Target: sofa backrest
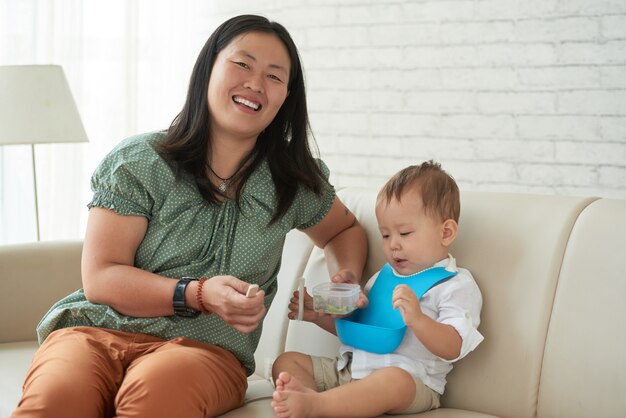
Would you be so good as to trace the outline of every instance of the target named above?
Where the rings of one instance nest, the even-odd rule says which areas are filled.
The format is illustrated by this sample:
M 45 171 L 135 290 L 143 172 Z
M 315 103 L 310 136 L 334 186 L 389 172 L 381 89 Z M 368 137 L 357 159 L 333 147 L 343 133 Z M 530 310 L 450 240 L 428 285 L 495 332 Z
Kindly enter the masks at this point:
M 81 287 L 80 261 L 82 249 L 82 242 L 67 241 L 69 242 L 40 242 L 25 244 L 0 246 L 0 293 L 2 300 L 0 307 L 0 343 L 7 342 L 36 340 L 36 325 L 51 306 L 60 299 Z M 25 304 L 30 307 L 24 310 Z
M 459 236 L 451 250 L 459 266 L 468 268 L 473 274 L 483 294 L 482 322 L 479 329 L 486 339 L 471 355 L 456 364 L 450 375 L 442 403 L 444 407 L 474 410 L 505 417 L 532 418 L 536 416 L 538 390 L 547 332 L 560 269 L 568 238 L 578 215 L 595 199 L 515 194 L 467 192 L 462 194 L 462 204 Z M 370 254 L 365 274 L 367 278 L 384 264 L 374 210 L 376 191 L 347 189 L 339 193 L 343 202 L 355 213 L 366 230 L 370 247 Z M 334 357 L 337 352 L 338 343 L 335 337 L 309 324 L 289 321 L 284 349 Z M 315 248 L 304 272 L 309 287 L 329 279 L 322 251 Z M 281 282 L 280 286 L 293 289 L 294 284 Z
M 309 238 L 302 232 L 294 230 L 287 235 L 282 255 L 282 262 L 280 271 L 278 275 L 278 290 L 271 307 L 265 317 L 263 323 L 263 329 L 257 350 L 255 352 L 256 369 L 255 374 L 269 380 L 271 376 L 271 368 L 272 362 L 284 349 L 289 320 L 287 318 L 289 299 L 297 286 L 302 275 L 314 246 Z
M 589 417 L 622 418 L 626 415 L 626 201 L 602 199 L 594 202 L 583 211 L 574 226 L 566 250 L 555 297 L 551 320 L 548 332 L 539 390 L 538 407 L 538 418 L 585 418 Z
M 484 301 L 480 331 L 486 339 L 477 350 L 458 364 L 449 376 L 449 386 L 443 400 L 444 406 L 477 410 L 504 417 L 535 418 L 537 403 L 537 395 L 546 338 L 559 273 L 570 232 L 581 211 L 595 199 L 587 198 L 491 193 L 464 193 L 462 199 L 460 235 L 452 250 L 461 266 L 466 266 L 474 275 L 481 289 Z

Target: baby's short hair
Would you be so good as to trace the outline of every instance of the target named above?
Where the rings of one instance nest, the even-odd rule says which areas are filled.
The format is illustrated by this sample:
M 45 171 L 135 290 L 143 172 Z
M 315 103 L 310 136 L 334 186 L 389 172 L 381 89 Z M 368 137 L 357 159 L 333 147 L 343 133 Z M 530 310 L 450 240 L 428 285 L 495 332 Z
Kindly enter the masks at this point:
M 459 189 L 454 179 L 442 169 L 439 163 L 430 160 L 418 165 L 412 165 L 401 170 L 397 173 L 383 186 L 378 195 L 377 202 L 381 202 L 384 198 L 388 204 L 394 198 L 399 201 L 411 186 L 418 188 L 421 196 L 424 208 L 426 214 L 439 217 L 443 221 L 451 219 L 458 223 L 460 214 L 460 196 Z

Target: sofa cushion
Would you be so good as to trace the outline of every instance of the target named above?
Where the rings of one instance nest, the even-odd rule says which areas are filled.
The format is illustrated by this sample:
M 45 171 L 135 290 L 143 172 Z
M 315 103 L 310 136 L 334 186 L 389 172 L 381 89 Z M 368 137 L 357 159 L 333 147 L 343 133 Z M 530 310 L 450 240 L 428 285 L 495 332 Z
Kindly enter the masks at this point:
M 0 417 L 8 417 L 20 400 L 22 392 L 22 384 L 31 362 L 32 357 L 38 348 L 36 341 L 25 341 L 27 342 L 4 343 L 0 344 L 0 400 Z

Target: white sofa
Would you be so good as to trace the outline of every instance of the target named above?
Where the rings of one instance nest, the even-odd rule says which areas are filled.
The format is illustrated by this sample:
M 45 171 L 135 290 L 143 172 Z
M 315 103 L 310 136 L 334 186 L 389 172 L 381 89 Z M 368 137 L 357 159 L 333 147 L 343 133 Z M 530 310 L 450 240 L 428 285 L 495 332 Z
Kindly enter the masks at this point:
M 480 330 L 486 339 L 476 350 L 456 365 L 449 377 L 441 409 L 419 415 L 424 418 L 479 418 L 492 417 L 529 418 L 626 418 L 626 201 L 580 197 L 564 197 L 515 194 L 467 192 L 463 193 L 459 237 L 452 250 L 459 264 L 472 271 L 483 293 L 484 303 Z M 45 242 L 33 244 L 0 247 L 0 418 L 7 417 L 18 401 L 24 376 L 36 346 L 34 328 L 52 303 L 80 286 L 80 242 Z M 287 302 L 300 276 L 305 276 L 308 287 L 328 279 L 322 251 L 315 249 L 302 233 L 291 232 L 285 246 L 278 295 L 264 322 L 264 332 L 256 354 L 257 372 L 251 378 L 245 406 L 223 416 L 230 418 L 273 417 L 269 402 L 273 387 L 267 379 L 272 360 L 282 351 L 293 350 L 333 356 L 338 346 L 336 338 L 309 324 L 286 320 Z M 370 254 L 365 276 L 369 276 L 382 265 L 383 259 L 374 214 L 375 190 L 343 189 L 339 195 L 366 228 L 370 245 Z

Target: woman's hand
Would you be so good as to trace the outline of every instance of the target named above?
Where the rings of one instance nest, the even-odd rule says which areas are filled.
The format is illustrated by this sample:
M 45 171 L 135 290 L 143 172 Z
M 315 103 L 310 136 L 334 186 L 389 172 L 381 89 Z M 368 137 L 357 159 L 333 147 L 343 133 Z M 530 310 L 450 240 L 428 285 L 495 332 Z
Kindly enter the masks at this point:
M 356 275 L 351 270 L 345 269 L 341 269 L 335 274 L 330 278 L 330 281 L 336 283 L 344 283 L 359 284 L 359 281 Z
M 323 248 L 328 269 L 332 276 L 331 281 L 345 282 L 360 283 L 367 255 L 367 240 L 363 229 L 358 222 L 356 218 L 350 211 L 336 196 L 332 206 L 325 217 L 316 225 L 304 230 L 318 248 Z
M 335 274 L 331 278 L 331 282 L 340 283 L 359 284 L 359 280 L 357 276 L 350 270 L 346 269 L 342 269 Z M 365 308 L 368 304 L 368 300 L 362 290 L 356 303 L 356 307 L 360 309 Z M 342 315 L 341 317 L 346 315 Z
M 331 315 L 321 312 L 314 311 L 314 304 L 312 296 L 309 295 L 305 286 L 304 291 L 303 310 L 302 319 L 303 321 L 312 322 L 331 333 L 336 334 L 334 323 L 334 318 L 341 318 L 348 315 Z M 289 320 L 294 320 L 298 318 L 299 308 L 299 297 L 300 293 L 297 289 L 293 294 L 288 307 L 289 310 L 288 315 Z M 362 291 L 356 304 L 357 308 L 362 308 L 368 306 L 368 300 Z
M 242 333 L 249 333 L 253 331 L 258 327 L 266 312 L 264 304 L 264 299 L 265 293 L 261 289 L 254 297 L 246 297 L 246 292 L 250 284 L 239 279 L 233 276 L 215 276 L 205 282 L 202 288 L 202 296 L 203 304 L 206 309 L 222 318 L 225 322 L 236 330 Z
M 329 315 L 322 312 L 318 312 L 314 310 L 314 306 L 313 297 L 307 292 L 307 288 L 304 286 L 304 292 L 303 309 L 302 320 L 305 321 L 314 323 L 325 328 L 322 324 L 336 317 L 336 315 Z M 292 320 L 298 319 L 299 307 L 299 298 L 300 294 L 299 290 L 295 290 L 288 306 L 289 311 L 288 314 L 288 318 Z
M 314 310 L 314 304 L 312 296 L 311 297 L 304 286 L 304 294 L 302 320 L 312 322 L 325 329 L 329 329 L 329 325 L 334 318 L 346 316 L 347 315 L 329 315 L 322 312 L 318 312 Z M 332 276 L 330 280 L 335 283 L 341 283 L 360 284 L 357 276 L 350 270 L 346 269 L 342 269 Z M 298 318 L 299 308 L 299 299 L 300 293 L 297 289 L 293 294 L 288 307 L 289 311 L 288 318 L 294 320 Z M 361 292 L 356 304 L 357 308 L 362 308 L 368 305 L 368 298 Z

